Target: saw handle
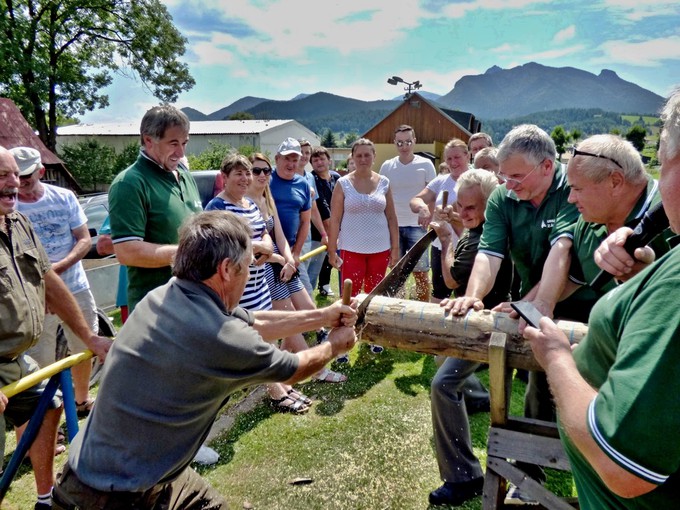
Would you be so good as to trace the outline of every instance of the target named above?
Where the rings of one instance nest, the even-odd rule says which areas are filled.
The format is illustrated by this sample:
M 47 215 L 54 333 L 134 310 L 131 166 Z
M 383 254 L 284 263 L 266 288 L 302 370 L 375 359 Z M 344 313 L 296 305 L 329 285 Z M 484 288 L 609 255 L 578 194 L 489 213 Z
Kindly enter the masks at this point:
M 352 280 L 346 278 L 343 283 L 342 296 L 342 304 L 348 306 L 349 306 L 351 298 L 352 288 Z
M 449 190 L 444 190 L 442 193 L 442 209 L 446 208 L 448 201 Z

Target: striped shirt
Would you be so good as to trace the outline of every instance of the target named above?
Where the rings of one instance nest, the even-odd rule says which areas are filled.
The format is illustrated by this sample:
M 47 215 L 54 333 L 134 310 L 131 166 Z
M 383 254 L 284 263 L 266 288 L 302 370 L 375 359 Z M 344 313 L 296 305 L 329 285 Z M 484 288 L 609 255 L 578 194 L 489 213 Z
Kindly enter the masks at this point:
M 265 275 L 265 264 L 259 266 L 253 265 L 249 265 L 250 277 L 247 283 L 239 304 L 243 308 L 249 310 L 268 310 L 272 308 L 270 292 Z M 205 210 L 225 210 L 244 217 L 249 223 L 252 230 L 252 235 L 251 239 L 254 241 L 261 241 L 263 236 L 267 231 L 266 224 L 257 205 L 250 198 L 244 197 L 249 206 L 243 207 L 230 203 L 218 196 L 212 199 L 206 206 Z

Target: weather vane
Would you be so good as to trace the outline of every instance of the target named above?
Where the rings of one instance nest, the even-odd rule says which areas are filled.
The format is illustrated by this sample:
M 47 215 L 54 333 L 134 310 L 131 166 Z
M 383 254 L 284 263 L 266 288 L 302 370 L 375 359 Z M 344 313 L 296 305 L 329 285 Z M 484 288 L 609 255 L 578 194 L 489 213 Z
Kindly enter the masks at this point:
M 396 85 L 402 83 L 407 86 L 403 87 L 407 92 L 404 97 L 404 100 L 407 100 L 409 98 L 413 91 L 422 88 L 422 84 L 418 81 L 413 82 L 411 83 L 406 81 L 398 76 L 393 76 L 387 79 L 387 83 L 392 85 Z

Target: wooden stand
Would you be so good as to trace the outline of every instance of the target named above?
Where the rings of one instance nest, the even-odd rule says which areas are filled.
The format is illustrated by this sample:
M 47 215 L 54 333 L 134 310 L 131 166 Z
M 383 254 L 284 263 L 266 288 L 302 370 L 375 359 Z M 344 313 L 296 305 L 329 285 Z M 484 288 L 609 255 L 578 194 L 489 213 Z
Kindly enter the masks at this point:
M 524 418 L 508 416 L 510 389 L 506 383 L 507 379 L 506 346 L 507 338 L 505 333 L 495 332 L 491 334 L 488 351 L 491 413 L 491 427 L 489 433 L 487 448 L 487 466 L 483 492 L 483 506 L 484 510 L 504 508 L 505 484 L 506 480 L 511 482 L 539 503 L 543 508 L 559 510 L 572 510 L 579 507 L 576 498 L 561 499 L 528 476 L 507 459 L 563 470 L 570 470 L 569 463 L 560 441 L 556 425 L 552 423 Z M 541 508 L 535 506 L 529 508 Z

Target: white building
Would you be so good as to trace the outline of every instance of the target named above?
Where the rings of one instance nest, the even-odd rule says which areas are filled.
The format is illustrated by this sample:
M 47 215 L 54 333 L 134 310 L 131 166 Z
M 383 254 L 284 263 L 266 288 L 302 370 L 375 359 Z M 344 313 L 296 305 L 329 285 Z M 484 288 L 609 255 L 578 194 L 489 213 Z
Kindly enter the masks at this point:
M 295 120 L 226 120 L 224 121 L 192 121 L 190 128 L 190 140 L 187 146 L 187 154 L 199 155 L 209 148 L 209 142 L 228 144 L 235 148 L 246 145 L 258 147 L 260 151 L 273 158 L 280 143 L 286 138 L 307 139 L 313 146 L 319 145 L 320 139 L 316 134 Z M 57 150 L 61 151 L 64 145 L 78 143 L 93 138 L 104 144 L 111 146 L 118 152 L 132 142 L 140 142 L 139 123 L 118 123 L 116 124 L 83 124 L 59 127 L 57 131 Z

